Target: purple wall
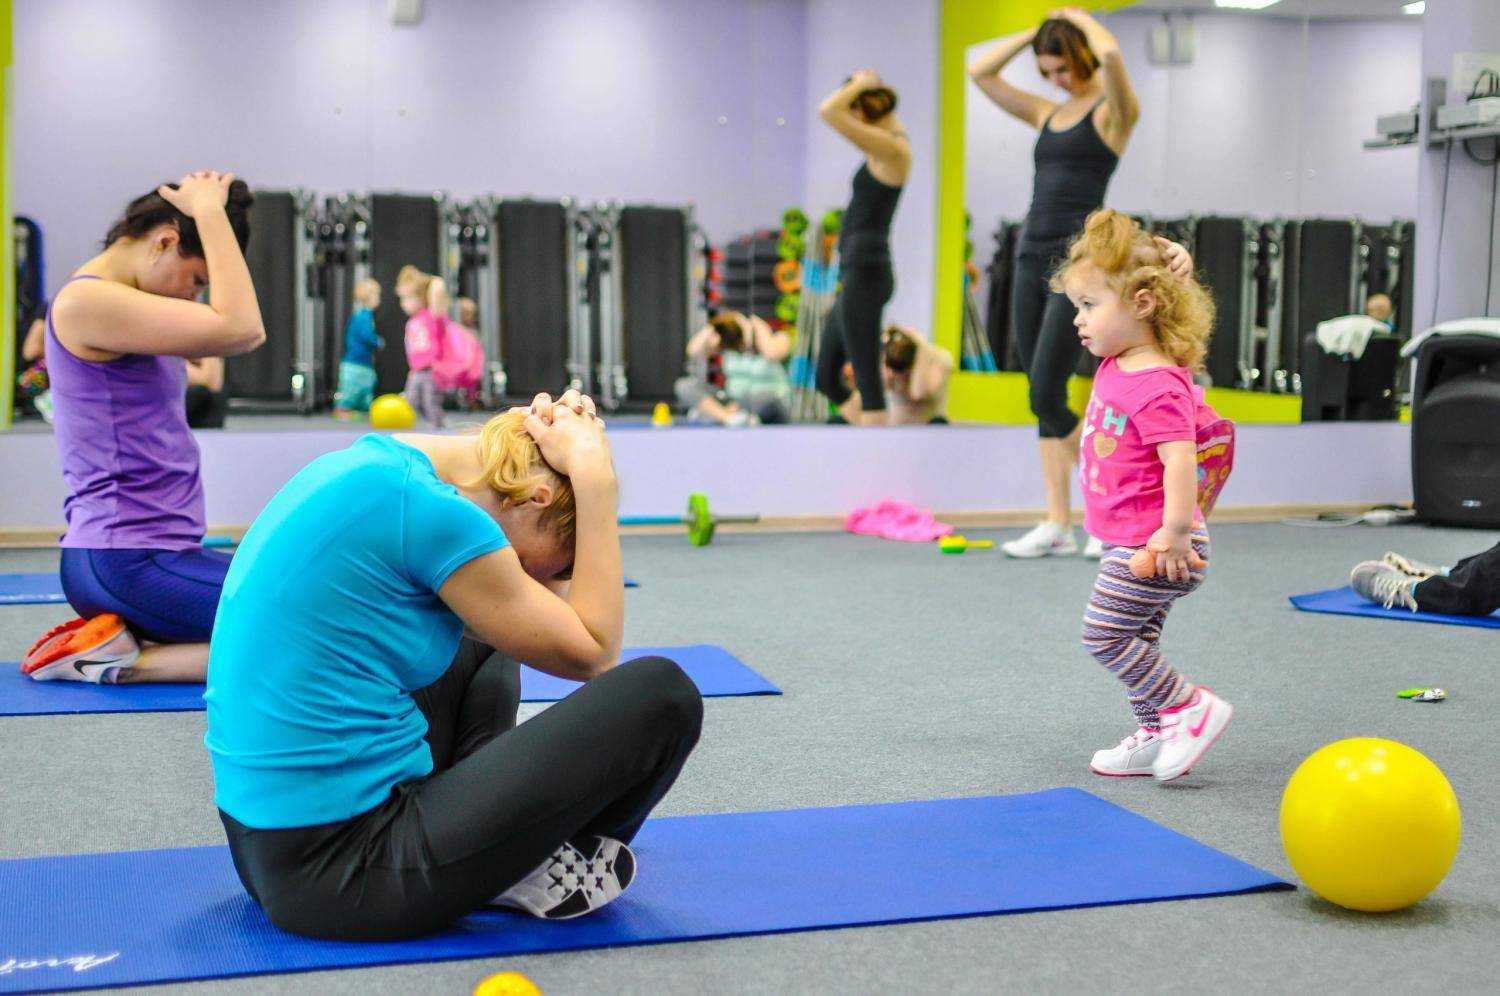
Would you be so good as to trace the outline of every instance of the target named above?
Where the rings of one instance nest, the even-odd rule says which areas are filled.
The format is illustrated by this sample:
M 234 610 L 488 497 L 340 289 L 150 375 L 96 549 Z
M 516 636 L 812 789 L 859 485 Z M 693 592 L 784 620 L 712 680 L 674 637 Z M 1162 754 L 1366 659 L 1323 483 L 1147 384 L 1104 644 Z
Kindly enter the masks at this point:
M 462 197 L 487 192 L 693 203 L 710 237 L 718 241 L 773 222 L 803 191 L 808 102 L 805 84 L 806 15 L 803 0 L 704 3 L 682 0 L 429 0 L 419 26 L 392 27 L 383 0 L 264 0 L 248 4 L 134 0 L 126 14 L 113 0 L 33 0 L 15 5 L 14 210 L 39 219 L 45 231 L 49 292 L 85 258 L 128 199 L 192 168 L 229 168 L 259 187 L 301 186 L 320 191 L 444 189 Z
M 1418 262 L 1415 323 L 1418 328 L 1457 318 L 1500 313 L 1500 303 L 1487 312 L 1486 288 L 1500 287 L 1500 255 L 1489 252 L 1500 236 L 1500 221 L 1494 209 L 1495 168 L 1474 163 L 1460 147 L 1436 147 L 1421 150 L 1417 254 Z M 1453 55 L 1458 52 L 1491 52 L 1500 50 L 1500 21 L 1494 0 L 1432 0 L 1424 17 L 1422 76 L 1450 78 Z M 1474 151 L 1483 158 L 1492 142 L 1476 142 Z M 1437 278 L 1441 261 L 1441 282 Z
M 811 426 L 751 430 L 622 428 L 611 432 L 624 515 L 677 514 L 690 491 L 713 494 L 718 511 L 776 516 L 840 514 L 884 498 L 898 498 L 943 511 L 1023 510 L 1035 506 L 1040 475 L 1034 428 L 1023 426 L 945 427 L 868 430 Z M 1313 503 L 1384 503 L 1410 500 L 1409 427 L 1398 423 L 1320 423 L 1295 426 L 1240 426 L 1235 471 L 1220 500 L 1221 507 Z M 352 442 L 358 430 L 198 432 L 210 525 L 247 525 L 284 481 L 314 457 Z M 0 465 L 29 469 L 7 488 L 0 514 L 0 528 L 61 528 L 62 489 L 53 436 L 43 433 L 0 434 Z
M 1108 204 L 1122 210 L 1155 214 L 1354 215 L 1377 221 L 1417 216 L 1416 149 L 1365 151 L 1360 142 L 1375 135 L 1375 116 L 1409 107 L 1418 97 L 1421 63 L 1421 21 L 1313 21 L 1307 30 L 1308 59 L 1303 58 L 1303 24 L 1297 19 L 1202 12 L 1194 15 L 1199 48 L 1194 63 L 1186 66 L 1151 66 L 1147 60 L 1151 27 L 1160 23 L 1160 15 L 1124 12 L 1109 16 L 1106 23 L 1120 41 L 1142 108 L 1141 119 L 1109 189 Z M 1035 132 L 1009 118 L 971 85 L 968 90 L 966 173 L 969 206 L 976 220 L 976 252 L 986 259 L 993 250 L 992 230 L 999 217 L 1021 218 L 1029 205 Z M 1035 73 L 1035 60 L 1026 52 L 1007 71 L 1006 78 L 1024 88 L 1055 98 L 1061 95 Z
M 815 217 L 828 208 L 844 208 L 850 196 L 850 180 L 861 160 L 861 153 L 817 118 L 816 105 L 856 68 L 873 68 L 899 92 L 899 112 L 913 145 L 914 163 L 894 221 L 892 235 L 896 290 L 885 314 L 886 321 L 912 325 L 930 333 L 932 322 L 937 165 L 938 53 L 939 3 L 935 0 L 808 0 L 805 38 L 807 94 L 804 206 Z

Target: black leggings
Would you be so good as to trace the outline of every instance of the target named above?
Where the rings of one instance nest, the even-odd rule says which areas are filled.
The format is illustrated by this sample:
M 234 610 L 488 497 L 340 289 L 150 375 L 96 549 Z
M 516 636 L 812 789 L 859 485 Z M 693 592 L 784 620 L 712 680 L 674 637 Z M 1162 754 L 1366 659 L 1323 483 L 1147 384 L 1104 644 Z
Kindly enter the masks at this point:
M 841 289 L 827 320 L 820 345 L 816 376 L 817 389 L 837 405 L 842 405 L 852 394 L 843 384 L 842 369 L 846 359 L 852 362 L 863 411 L 880 411 L 886 409 L 881 372 L 882 311 L 894 293 L 894 275 L 888 257 L 876 254 L 871 259 L 842 263 Z
M 1011 328 L 1020 362 L 1028 377 L 1030 409 L 1038 418 L 1040 438 L 1066 438 L 1080 421 L 1067 405 L 1067 382 L 1076 368 L 1083 350 L 1073 323 L 1077 311 L 1065 295 L 1050 291 L 1048 280 L 1055 263 L 1066 251 L 1066 245 L 1050 244 L 1043 247 L 1022 246 L 1014 263 L 1011 303 Z
M 1500 609 L 1500 542 L 1493 547 L 1477 555 L 1460 560 L 1446 576 L 1439 575 L 1420 581 L 1413 590 L 1413 595 L 1421 611 L 1444 614 L 1483 616 Z
M 618 666 L 520 726 L 514 725 L 521 691 L 517 663 L 466 639 L 445 676 L 413 696 L 428 721 L 434 771 L 424 778 L 395 785 L 389 797 L 373 810 L 341 822 L 299 828 L 264 830 L 248 828 L 220 812 L 240 881 L 278 927 L 305 936 L 347 940 L 387 940 L 438 932 L 527 876 L 563 842 L 594 833 L 629 842 L 674 782 L 699 736 L 703 707 L 698 689 L 676 664 L 663 658 L 645 658 Z

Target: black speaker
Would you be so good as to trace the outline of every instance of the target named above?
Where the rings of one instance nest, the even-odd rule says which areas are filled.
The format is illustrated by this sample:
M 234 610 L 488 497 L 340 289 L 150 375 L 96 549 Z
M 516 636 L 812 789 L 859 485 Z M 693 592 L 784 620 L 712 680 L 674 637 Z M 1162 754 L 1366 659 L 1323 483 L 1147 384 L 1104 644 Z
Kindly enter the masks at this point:
M 1398 416 L 1395 379 L 1399 360 L 1400 341 L 1392 336 L 1372 336 L 1359 360 L 1327 354 L 1317 342 L 1315 332 L 1304 337 L 1301 367 L 1302 421 L 1369 421 L 1392 420 Z
M 1416 380 L 1412 411 L 1412 454 L 1413 486 L 1416 516 L 1430 523 L 1500 529 L 1500 386 L 1500 337 L 1457 334 L 1432 336 L 1419 349 L 1416 361 Z

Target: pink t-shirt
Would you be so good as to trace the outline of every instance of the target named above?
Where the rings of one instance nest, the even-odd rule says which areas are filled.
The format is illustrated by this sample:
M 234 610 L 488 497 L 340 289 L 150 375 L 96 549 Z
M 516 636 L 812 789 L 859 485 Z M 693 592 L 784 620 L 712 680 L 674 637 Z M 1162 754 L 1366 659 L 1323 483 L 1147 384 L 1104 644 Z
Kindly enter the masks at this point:
M 409 370 L 418 371 L 431 368 L 443 355 L 446 319 L 424 307 L 410 317 L 405 327 L 405 348 Z
M 1163 367 L 1131 372 L 1120 370 L 1113 357 L 1106 358 L 1097 372 L 1082 429 L 1080 479 L 1085 505 L 1085 529 L 1106 544 L 1139 548 L 1162 526 L 1164 507 L 1164 468 L 1155 447 L 1162 442 L 1176 441 L 1196 443 L 1199 408 L 1206 408 L 1201 388 L 1193 384 L 1189 371 L 1181 367 Z M 1194 504 L 1194 524 L 1201 523 L 1201 515 Z

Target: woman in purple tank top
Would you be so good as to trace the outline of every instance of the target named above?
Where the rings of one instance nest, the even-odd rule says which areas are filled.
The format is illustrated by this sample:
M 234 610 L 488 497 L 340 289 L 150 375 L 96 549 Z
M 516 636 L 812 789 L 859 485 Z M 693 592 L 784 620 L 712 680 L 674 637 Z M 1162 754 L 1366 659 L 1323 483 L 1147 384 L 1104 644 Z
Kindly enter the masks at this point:
M 46 355 L 54 403 L 54 425 L 67 496 L 60 572 L 64 593 L 81 618 L 45 634 L 22 662 L 22 670 L 37 680 L 126 681 L 203 681 L 209 640 L 229 557 L 203 548 L 204 508 L 197 443 L 186 425 L 185 361 L 249 353 L 266 339 L 262 319 L 244 256 L 252 195 L 232 174 L 201 171 L 135 199 L 108 232 L 102 252 L 81 266 L 56 294 L 47 318 Z M 208 304 L 197 300 L 208 287 Z

